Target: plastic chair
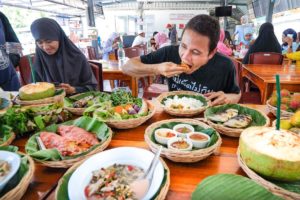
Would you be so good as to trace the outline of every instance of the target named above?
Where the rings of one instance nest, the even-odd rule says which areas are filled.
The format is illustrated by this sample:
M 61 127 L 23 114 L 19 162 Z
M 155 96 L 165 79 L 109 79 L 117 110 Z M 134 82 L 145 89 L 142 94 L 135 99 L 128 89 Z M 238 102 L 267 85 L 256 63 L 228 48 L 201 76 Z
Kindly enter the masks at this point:
M 20 60 L 19 64 L 20 78 L 21 85 L 25 85 L 31 83 L 31 72 L 30 63 L 28 59 L 28 56 L 31 60 L 33 64 L 34 60 L 35 55 L 33 54 L 29 54 L 31 55 L 27 55 L 21 57 Z
M 95 48 L 91 46 L 87 46 L 88 54 L 88 58 L 91 60 L 96 60 L 97 58 L 97 56 Z
M 89 63 L 93 72 L 94 75 L 96 79 L 98 84 L 97 87 L 98 90 L 103 91 L 103 81 L 102 68 L 102 64 L 98 63 L 94 63 L 91 61 L 89 61 Z
M 124 48 L 125 54 L 126 57 L 131 58 L 140 56 L 145 54 L 144 49 L 143 49 L 139 47 L 131 47 L 127 48 Z
M 249 55 L 249 64 L 266 64 L 281 65 L 283 61 L 283 55 L 279 53 L 267 52 L 256 52 L 258 53 L 253 53 Z

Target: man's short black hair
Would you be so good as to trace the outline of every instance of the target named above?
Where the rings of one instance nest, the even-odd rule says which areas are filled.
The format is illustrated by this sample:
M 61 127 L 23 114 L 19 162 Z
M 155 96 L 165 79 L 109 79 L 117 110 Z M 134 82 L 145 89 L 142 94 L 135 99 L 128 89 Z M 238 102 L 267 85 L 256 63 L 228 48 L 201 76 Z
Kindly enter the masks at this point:
M 211 53 L 216 47 L 219 40 L 220 28 L 219 22 L 217 20 L 210 16 L 208 15 L 202 14 L 194 17 L 187 23 L 183 31 L 182 35 L 184 34 L 185 30 L 191 30 L 195 32 L 208 37 L 210 41 L 209 42 L 209 53 Z

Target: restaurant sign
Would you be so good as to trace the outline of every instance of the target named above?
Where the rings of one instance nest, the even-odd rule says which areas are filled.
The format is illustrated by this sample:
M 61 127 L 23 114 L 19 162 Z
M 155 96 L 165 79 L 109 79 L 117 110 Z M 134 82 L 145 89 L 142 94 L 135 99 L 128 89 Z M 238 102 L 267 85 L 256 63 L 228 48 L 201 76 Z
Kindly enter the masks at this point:
M 172 20 L 189 20 L 193 17 L 196 15 L 191 13 L 186 14 L 188 13 L 176 13 L 178 14 L 173 13 L 172 15 L 172 12 L 169 16 L 169 19 Z

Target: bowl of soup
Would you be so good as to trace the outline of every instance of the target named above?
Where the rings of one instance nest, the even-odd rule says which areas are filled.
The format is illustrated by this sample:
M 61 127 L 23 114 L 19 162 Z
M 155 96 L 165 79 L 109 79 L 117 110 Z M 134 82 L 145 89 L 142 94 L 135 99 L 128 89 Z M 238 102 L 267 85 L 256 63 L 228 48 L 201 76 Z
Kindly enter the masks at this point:
M 174 130 L 166 128 L 161 128 L 157 129 L 154 133 L 154 136 L 156 141 L 161 144 L 167 145 L 168 140 L 172 138 L 176 138 L 177 137 L 177 133 Z
M 187 135 L 187 138 L 192 142 L 193 146 L 193 147 L 201 149 L 201 148 L 205 148 L 208 144 L 210 140 L 210 136 L 204 133 L 200 132 L 192 132 Z
M 178 136 L 186 138 L 187 134 L 194 132 L 194 130 L 193 126 L 192 126 L 188 124 L 178 124 L 174 126 L 173 129 L 177 134 Z
M 178 138 L 173 138 L 169 140 L 168 141 L 168 148 L 170 149 L 184 151 L 188 151 L 192 150 L 193 145 L 192 142 L 188 139 L 180 137 L 176 137 Z

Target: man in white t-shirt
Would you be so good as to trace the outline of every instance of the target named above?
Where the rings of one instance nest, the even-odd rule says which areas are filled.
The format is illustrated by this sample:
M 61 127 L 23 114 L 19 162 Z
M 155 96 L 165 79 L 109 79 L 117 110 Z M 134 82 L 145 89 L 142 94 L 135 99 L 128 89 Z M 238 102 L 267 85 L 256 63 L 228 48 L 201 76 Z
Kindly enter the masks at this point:
M 138 33 L 138 34 L 135 38 L 132 44 L 132 48 L 133 47 L 141 45 L 145 45 L 147 42 L 145 36 L 145 32 L 143 30 L 139 30 Z

